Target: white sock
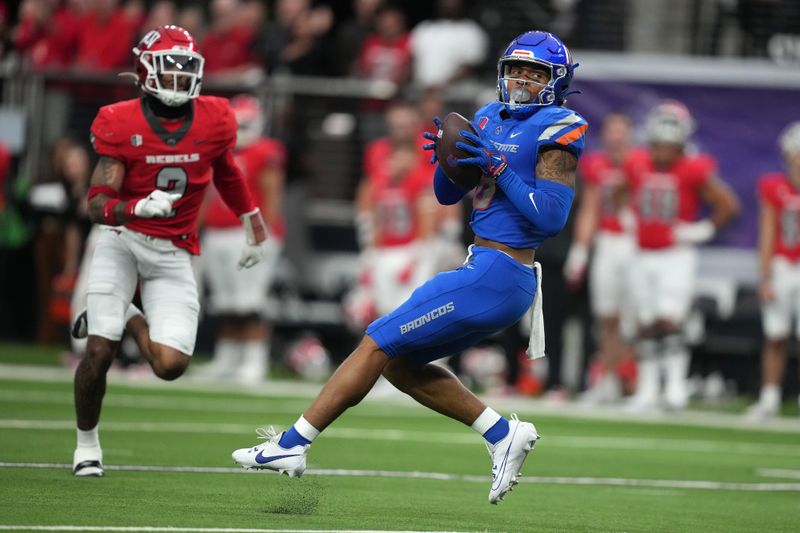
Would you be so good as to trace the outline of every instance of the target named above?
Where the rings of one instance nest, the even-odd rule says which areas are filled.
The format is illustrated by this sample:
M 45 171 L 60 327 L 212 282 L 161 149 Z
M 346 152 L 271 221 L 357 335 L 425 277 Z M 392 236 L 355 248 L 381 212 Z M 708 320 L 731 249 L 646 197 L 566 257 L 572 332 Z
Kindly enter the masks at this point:
M 77 448 L 100 448 L 99 437 L 99 424 L 89 430 L 85 430 L 77 429 Z
M 501 416 L 490 407 L 486 407 L 486 408 L 473 423 L 470 427 L 482 436 L 500 420 Z
M 666 399 L 672 407 L 681 408 L 685 407 L 688 403 L 689 396 L 688 375 L 690 360 L 690 355 L 687 346 L 680 335 L 671 335 L 662 339 L 662 362 L 666 379 L 666 388 L 665 393 Z
M 771 408 L 776 408 L 780 405 L 781 397 L 781 389 L 779 385 L 775 384 L 763 384 L 761 388 L 759 402 L 763 406 Z
M 232 377 L 237 370 L 240 364 L 241 344 L 237 341 L 226 338 L 219 338 L 216 343 L 214 354 L 211 362 L 213 375 L 217 377 L 224 378 Z
M 637 350 L 639 354 L 637 377 L 637 387 L 633 399 L 638 402 L 647 403 L 655 403 L 658 398 L 660 387 L 660 366 L 657 351 L 657 343 L 651 339 L 642 340 L 637 343 Z
M 269 353 L 265 341 L 259 340 L 257 341 L 246 341 L 240 344 L 242 356 L 241 366 L 239 368 L 239 376 L 243 381 L 251 383 L 260 383 L 265 380 L 268 372 L 268 359 Z
M 301 416 L 294 425 L 295 430 L 304 438 L 311 442 L 312 442 L 319 436 L 320 432 L 303 417 L 305 416 Z

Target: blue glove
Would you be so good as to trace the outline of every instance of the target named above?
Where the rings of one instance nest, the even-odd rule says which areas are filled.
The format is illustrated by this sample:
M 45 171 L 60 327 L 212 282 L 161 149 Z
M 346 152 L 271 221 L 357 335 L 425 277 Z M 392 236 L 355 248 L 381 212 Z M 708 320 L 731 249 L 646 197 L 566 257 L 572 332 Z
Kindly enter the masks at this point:
M 437 162 L 437 155 L 436 151 L 438 142 L 442 135 L 442 121 L 438 116 L 433 118 L 433 122 L 437 129 L 437 133 L 435 134 L 428 132 L 423 132 L 422 136 L 426 139 L 433 141 L 434 142 L 423 145 L 423 150 L 429 150 L 433 151 L 430 161 L 431 165 Z
M 484 136 L 479 136 L 472 132 L 465 130 L 461 130 L 460 135 L 471 144 L 459 141 L 456 143 L 456 147 L 472 155 L 473 157 L 457 159 L 457 165 L 470 165 L 479 167 L 486 175 L 496 179 L 508 166 L 506 157 L 498 153 L 491 141 Z

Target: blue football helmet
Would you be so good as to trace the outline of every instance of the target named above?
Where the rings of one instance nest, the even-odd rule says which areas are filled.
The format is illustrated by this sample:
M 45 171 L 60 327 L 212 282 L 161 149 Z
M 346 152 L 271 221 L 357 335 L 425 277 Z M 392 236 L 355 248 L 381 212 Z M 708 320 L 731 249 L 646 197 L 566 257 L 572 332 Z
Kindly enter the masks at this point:
M 561 105 L 566 101 L 569 86 L 577 64 L 573 64 L 571 53 L 558 37 L 549 32 L 539 31 L 530 31 L 520 35 L 511 41 L 498 61 L 497 96 L 499 101 L 504 104 L 512 115 L 528 115 L 534 112 L 538 106 Z M 530 93 L 523 90 L 513 91 L 514 95 L 508 93 L 508 81 L 514 79 L 509 77 L 509 67 L 516 63 L 526 63 L 541 67 L 550 73 L 550 81 L 543 86 L 535 98 L 530 99 Z

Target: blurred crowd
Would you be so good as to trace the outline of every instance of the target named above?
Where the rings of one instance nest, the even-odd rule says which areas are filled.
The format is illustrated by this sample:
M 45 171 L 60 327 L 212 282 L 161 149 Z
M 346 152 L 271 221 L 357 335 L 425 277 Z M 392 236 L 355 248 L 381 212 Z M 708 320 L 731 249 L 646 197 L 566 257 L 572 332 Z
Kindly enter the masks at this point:
M 73 69 L 80 72 L 115 73 L 130 66 L 130 48 L 148 29 L 170 23 L 184 27 L 198 40 L 206 59 L 205 68 L 206 79 L 233 82 L 257 82 L 268 74 L 279 72 L 311 76 L 352 76 L 402 85 L 412 80 L 428 88 L 469 74 L 473 68 L 486 66 L 488 38 L 486 31 L 467 14 L 463 0 L 439 0 L 433 10 L 407 9 L 399 3 L 376 0 L 355 0 L 348 11 L 333 3 L 304 0 L 278 0 L 269 3 L 258 0 L 214 0 L 210 2 L 196 2 L 125 0 L 23 0 L 14 19 L 10 19 L 10 8 L 7 4 L 0 12 L 5 14 L 5 47 L 0 58 L 16 62 L 20 67 L 40 70 Z M 408 12 L 416 16 L 431 16 L 411 28 Z M 344 13 L 338 20 L 334 6 Z

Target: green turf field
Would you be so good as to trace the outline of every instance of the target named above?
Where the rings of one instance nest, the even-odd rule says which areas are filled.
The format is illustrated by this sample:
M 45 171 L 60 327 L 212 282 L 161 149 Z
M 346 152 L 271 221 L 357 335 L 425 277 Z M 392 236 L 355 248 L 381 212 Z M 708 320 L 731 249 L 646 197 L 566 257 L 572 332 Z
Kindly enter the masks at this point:
M 249 393 L 204 386 L 189 379 L 173 384 L 138 384 L 111 377 L 100 427 L 107 469 L 105 478 L 77 479 L 68 470 L 75 439 L 70 375 L 45 366 L 11 379 L 9 367 L 0 367 L 0 530 L 56 530 L 147 531 L 250 530 L 293 531 L 604 532 L 795 532 L 800 530 L 800 419 L 795 430 L 769 431 L 746 428 L 730 429 L 716 419 L 713 424 L 649 423 L 542 414 L 533 406 L 518 411 L 521 418 L 533 420 L 543 437 L 526 463 L 521 484 L 498 507 L 487 504 L 491 463 L 480 438 L 467 428 L 405 402 L 368 401 L 350 411 L 316 441 L 310 453 L 308 473 L 299 481 L 269 473 L 248 473 L 233 467 L 230 451 L 256 443 L 256 425 L 289 426 L 309 403 L 304 387 L 276 386 L 282 393 L 269 396 L 269 389 Z

